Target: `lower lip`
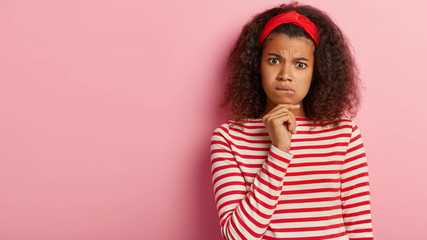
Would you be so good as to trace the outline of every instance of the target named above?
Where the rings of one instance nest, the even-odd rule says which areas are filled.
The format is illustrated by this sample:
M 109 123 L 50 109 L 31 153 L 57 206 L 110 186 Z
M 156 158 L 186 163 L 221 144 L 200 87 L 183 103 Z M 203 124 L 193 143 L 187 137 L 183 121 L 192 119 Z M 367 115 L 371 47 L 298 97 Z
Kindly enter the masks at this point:
M 295 92 L 292 90 L 277 89 L 275 89 L 282 92 L 286 94 L 293 95 Z

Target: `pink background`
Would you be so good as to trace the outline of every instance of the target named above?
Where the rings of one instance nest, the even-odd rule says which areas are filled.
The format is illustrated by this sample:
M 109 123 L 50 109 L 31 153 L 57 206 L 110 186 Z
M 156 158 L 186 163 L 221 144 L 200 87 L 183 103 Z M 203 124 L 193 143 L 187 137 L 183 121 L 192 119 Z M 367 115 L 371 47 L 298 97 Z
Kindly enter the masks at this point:
M 221 73 L 226 55 L 242 26 L 253 15 L 282 1 L 236 0 L 186 1 L 79 0 L 44 1 L 2 0 L 0 7 L 0 240 L 113 239 L 221 239 L 211 185 L 209 163 L 209 139 L 213 129 L 226 120 L 217 107 L 221 98 L 223 81 Z M 374 232 L 376 239 L 392 240 L 407 239 L 427 239 L 425 230 L 427 219 L 426 203 L 427 135 L 426 93 L 427 83 L 425 61 L 427 54 L 426 36 L 427 6 L 423 1 L 360 1 L 325 0 L 321 1 L 303 1 L 327 11 L 352 41 L 365 86 L 363 106 L 356 121 L 362 131 L 370 169 Z

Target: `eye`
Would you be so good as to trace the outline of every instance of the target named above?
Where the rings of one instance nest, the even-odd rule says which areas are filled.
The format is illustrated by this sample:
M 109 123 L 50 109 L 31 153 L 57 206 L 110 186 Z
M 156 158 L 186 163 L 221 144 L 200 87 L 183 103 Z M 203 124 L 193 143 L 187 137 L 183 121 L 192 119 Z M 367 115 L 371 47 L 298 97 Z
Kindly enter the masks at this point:
M 307 65 L 305 63 L 299 62 L 297 64 L 298 69 L 299 68 L 305 68 Z
M 270 63 L 275 64 L 279 64 L 280 62 L 280 60 L 276 58 L 271 58 L 267 61 Z

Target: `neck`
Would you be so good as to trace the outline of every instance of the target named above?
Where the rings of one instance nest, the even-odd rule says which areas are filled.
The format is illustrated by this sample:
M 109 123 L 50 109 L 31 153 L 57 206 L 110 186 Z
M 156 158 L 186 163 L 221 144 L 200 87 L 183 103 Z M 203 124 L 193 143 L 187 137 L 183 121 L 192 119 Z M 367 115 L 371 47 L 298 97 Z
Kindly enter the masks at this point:
M 304 110 L 303 111 L 302 106 L 300 106 L 300 109 L 292 109 L 291 111 L 293 115 L 297 117 L 297 116 L 300 117 L 306 117 Z

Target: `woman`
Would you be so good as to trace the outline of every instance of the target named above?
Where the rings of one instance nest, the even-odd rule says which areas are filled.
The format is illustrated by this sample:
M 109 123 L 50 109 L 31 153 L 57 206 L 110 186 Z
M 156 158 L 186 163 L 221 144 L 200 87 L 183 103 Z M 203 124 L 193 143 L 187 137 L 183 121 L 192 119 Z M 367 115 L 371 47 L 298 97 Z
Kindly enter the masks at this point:
M 227 67 L 229 77 L 224 106 L 229 106 L 233 119 L 217 128 L 211 137 L 211 155 L 212 179 L 222 234 L 225 239 L 373 239 L 371 222 L 369 181 L 366 157 L 359 129 L 351 119 L 356 115 L 360 101 L 358 72 L 347 42 L 341 31 L 325 13 L 311 6 L 291 3 L 267 10 L 255 16 L 243 29 L 229 57 Z

